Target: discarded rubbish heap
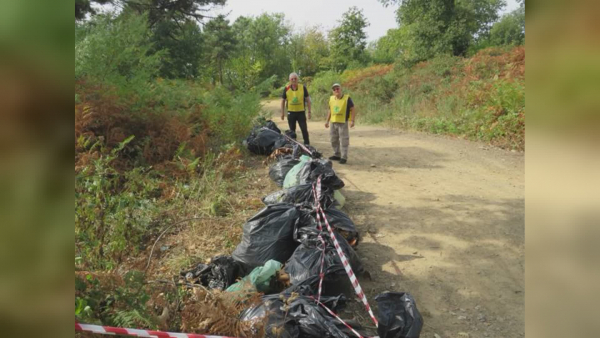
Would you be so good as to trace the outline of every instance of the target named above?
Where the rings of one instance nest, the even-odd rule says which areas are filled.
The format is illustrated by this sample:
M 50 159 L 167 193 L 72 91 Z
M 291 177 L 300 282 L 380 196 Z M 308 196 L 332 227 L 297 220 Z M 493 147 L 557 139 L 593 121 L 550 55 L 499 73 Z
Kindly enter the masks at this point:
M 186 282 L 200 284 L 208 288 L 235 292 L 246 291 L 263 293 L 262 302 L 243 311 L 238 319 L 244 325 L 254 326 L 254 334 L 269 337 L 368 337 L 367 331 L 357 323 L 342 319 L 333 312 L 342 308 L 347 297 L 354 292 L 365 308 L 377 329 L 377 335 L 382 338 L 419 337 L 423 322 L 413 297 L 406 293 L 385 292 L 375 297 L 380 312 L 376 319 L 357 278 L 366 271 L 354 249 L 361 242 L 355 223 L 341 210 L 345 199 L 339 191 L 345 184 L 336 174 L 330 161 L 322 159 L 316 149 L 296 142 L 289 131 L 283 134 L 271 120 L 263 125 L 255 127 L 244 143 L 254 154 L 271 155 L 278 160 L 269 170 L 269 176 L 282 190 L 269 194 L 262 199 L 266 206 L 243 225 L 242 240 L 230 256 L 217 256 L 208 264 L 200 264 L 193 269 L 181 273 Z

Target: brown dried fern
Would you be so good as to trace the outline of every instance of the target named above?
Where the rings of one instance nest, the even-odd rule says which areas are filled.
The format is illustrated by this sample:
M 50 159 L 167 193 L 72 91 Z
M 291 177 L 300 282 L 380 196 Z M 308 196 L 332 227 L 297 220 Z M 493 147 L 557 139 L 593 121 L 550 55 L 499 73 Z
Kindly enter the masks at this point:
M 260 337 L 264 336 L 264 327 L 266 318 L 257 321 L 249 322 L 240 321 L 240 314 L 244 309 L 261 304 L 261 294 L 256 292 L 226 292 L 210 291 L 202 288 L 198 288 L 193 291 L 193 295 L 182 310 L 182 330 L 185 332 L 192 332 L 231 336 L 242 337 Z

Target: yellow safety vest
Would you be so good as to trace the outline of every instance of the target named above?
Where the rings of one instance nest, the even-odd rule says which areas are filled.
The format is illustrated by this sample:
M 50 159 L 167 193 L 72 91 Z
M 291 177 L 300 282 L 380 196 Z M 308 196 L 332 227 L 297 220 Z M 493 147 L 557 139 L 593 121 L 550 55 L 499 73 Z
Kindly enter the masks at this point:
M 349 97 L 349 95 L 344 95 L 339 99 L 334 95 L 332 95 L 329 100 L 329 106 L 331 113 L 331 117 L 330 121 L 333 123 L 344 123 L 347 121 L 346 118 L 347 105 Z
M 288 111 L 293 112 L 301 112 L 305 110 L 304 97 L 304 88 L 302 84 L 297 84 L 297 90 L 292 90 L 291 84 L 286 91 L 286 96 Z

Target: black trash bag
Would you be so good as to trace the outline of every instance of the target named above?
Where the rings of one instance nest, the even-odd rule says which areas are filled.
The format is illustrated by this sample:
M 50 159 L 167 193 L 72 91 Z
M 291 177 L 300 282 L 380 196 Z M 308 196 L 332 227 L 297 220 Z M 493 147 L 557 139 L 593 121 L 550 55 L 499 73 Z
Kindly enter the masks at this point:
M 304 145 L 311 151 L 312 155 L 308 154 L 306 154 L 310 156 L 314 159 L 318 159 L 322 158 L 322 154 L 318 151 L 317 150 L 317 149 L 310 145 Z
M 209 264 L 199 264 L 194 268 L 180 273 L 181 277 L 185 278 L 186 283 L 200 284 L 209 288 L 223 290 L 235 283 L 237 279 L 246 276 L 251 270 L 244 264 L 235 260 L 229 256 L 221 255 L 213 258 Z
M 300 204 L 308 206 L 315 206 L 315 200 L 311 183 L 295 186 L 275 192 L 263 197 L 262 201 L 267 205 L 279 203 Z M 321 206 L 326 209 L 330 207 L 334 204 L 333 191 L 330 187 L 322 187 L 321 198 Z
M 276 123 L 271 120 L 267 120 L 264 126 L 265 127 L 278 133 L 279 134 L 281 134 L 281 130 L 277 127 Z
M 322 185 L 330 187 L 335 190 L 343 188 L 345 184 L 342 180 L 338 177 L 333 169 L 331 161 L 322 159 L 312 161 L 311 165 L 310 178 L 308 178 L 312 181 L 316 181 L 319 176 L 322 176 Z
M 352 296 L 355 292 L 353 287 L 343 267 L 339 265 L 335 265 L 324 270 L 324 275 L 321 292 L 322 296 L 333 296 L 343 294 Z M 318 288 L 320 280 L 320 276 L 318 274 L 309 277 L 295 284 L 291 284 L 282 292 L 287 294 L 296 293 L 300 295 L 313 296 L 318 294 Z
M 280 148 L 287 148 L 292 149 L 293 147 L 293 145 L 291 141 L 284 137 L 282 137 L 276 141 L 273 147 L 274 150 Z
M 280 158 L 278 162 L 274 164 L 270 167 L 269 174 L 270 178 L 280 187 L 282 188 L 285 177 L 291 168 L 300 162 L 300 159 L 295 159 L 290 155 L 285 155 Z
M 321 183 L 322 187 L 328 187 L 334 190 L 337 190 L 343 188 L 345 184 L 336 174 L 332 167 L 331 161 L 322 159 L 320 160 L 314 159 L 311 161 L 307 161 L 297 174 L 298 184 L 303 184 L 316 182 L 318 177 L 321 176 Z
M 286 196 L 284 200 L 289 203 L 300 204 L 306 204 L 312 206 L 316 206 L 316 200 L 313 191 L 311 183 L 307 183 L 294 186 L 287 189 Z M 328 208 L 334 204 L 333 189 L 322 185 L 320 203 L 323 208 Z
M 341 211 L 337 209 L 333 208 L 329 208 L 324 211 L 327 218 L 329 224 L 341 234 L 353 247 L 357 246 L 360 240 L 360 237 L 355 225 L 348 215 Z
M 311 297 L 300 295 L 283 294 L 267 295 L 262 297 L 263 302 L 260 305 L 246 309 L 240 314 L 240 320 L 244 322 L 256 322 L 263 321 L 266 316 L 265 337 L 274 337 L 305 338 L 312 337 L 319 338 L 323 337 L 344 338 L 354 335 L 349 329 L 332 316 Z M 338 311 L 345 306 L 345 298 L 342 294 L 336 297 L 322 297 L 321 302 L 333 311 Z
M 297 133 L 296 135 L 295 131 L 290 130 L 286 130 L 285 133 L 285 135 L 295 140 L 297 139 Z
M 309 227 L 299 228 L 295 235 L 296 239 L 301 242 L 284 266 L 284 271 L 289 275 L 291 284 L 297 284 L 313 276 L 320 275 L 322 251 L 322 244 L 318 237 L 320 233 L 326 245 L 323 267 L 324 271 L 333 269 L 339 266 L 343 268 L 342 264 L 329 233 L 325 231 L 321 232 L 315 228 Z M 343 237 L 336 231 L 333 232 L 352 269 L 355 274 L 359 275 L 363 273 L 364 269 L 360 260 L 357 254 Z M 345 270 L 340 273 L 346 275 Z
M 378 334 L 380 338 L 414 338 L 419 337 L 423 324 L 423 319 L 417 308 L 414 298 L 410 294 L 401 292 L 386 292 L 376 296 L 375 301 L 377 302 L 379 315 L 378 318 L 379 323 L 378 328 Z
M 294 239 L 294 234 L 297 228 L 309 224 L 310 217 L 307 211 L 301 210 L 293 205 L 282 203 L 268 206 L 260 211 L 243 225 L 243 233 L 241 242 L 232 254 L 233 258 L 245 264 L 251 268 L 264 265 L 268 260 L 272 259 L 282 262 L 287 261 L 295 249 L 298 244 Z
M 275 143 L 283 137 L 280 133 L 273 130 L 265 127 L 255 128 L 251 133 L 246 140 L 247 147 L 249 151 L 255 154 L 270 155 L 274 149 Z

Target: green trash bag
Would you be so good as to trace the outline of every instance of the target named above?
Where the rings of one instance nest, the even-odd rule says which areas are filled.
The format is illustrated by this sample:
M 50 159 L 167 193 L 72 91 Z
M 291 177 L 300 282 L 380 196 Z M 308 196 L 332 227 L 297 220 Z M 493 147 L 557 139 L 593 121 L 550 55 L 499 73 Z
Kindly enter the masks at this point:
M 298 174 L 301 169 L 306 165 L 306 163 L 312 160 L 309 156 L 303 154 L 300 158 L 300 162 L 290 169 L 286 175 L 283 184 L 283 188 L 290 188 L 295 186 L 299 184 L 298 179 Z
M 337 203 L 338 204 L 334 206 L 339 210 L 341 210 L 343 207 L 345 203 L 345 199 L 346 200 L 342 193 L 338 190 L 335 190 L 333 195 L 334 199 Z
M 242 291 L 240 290 L 255 289 L 259 292 L 269 292 L 271 278 L 276 275 L 276 272 L 280 270 L 283 264 L 275 260 L 269 260 L 262 266 L 256 267 L 251 273 L 239 281 L 233 284 L 226 289 L 227 292 Z

